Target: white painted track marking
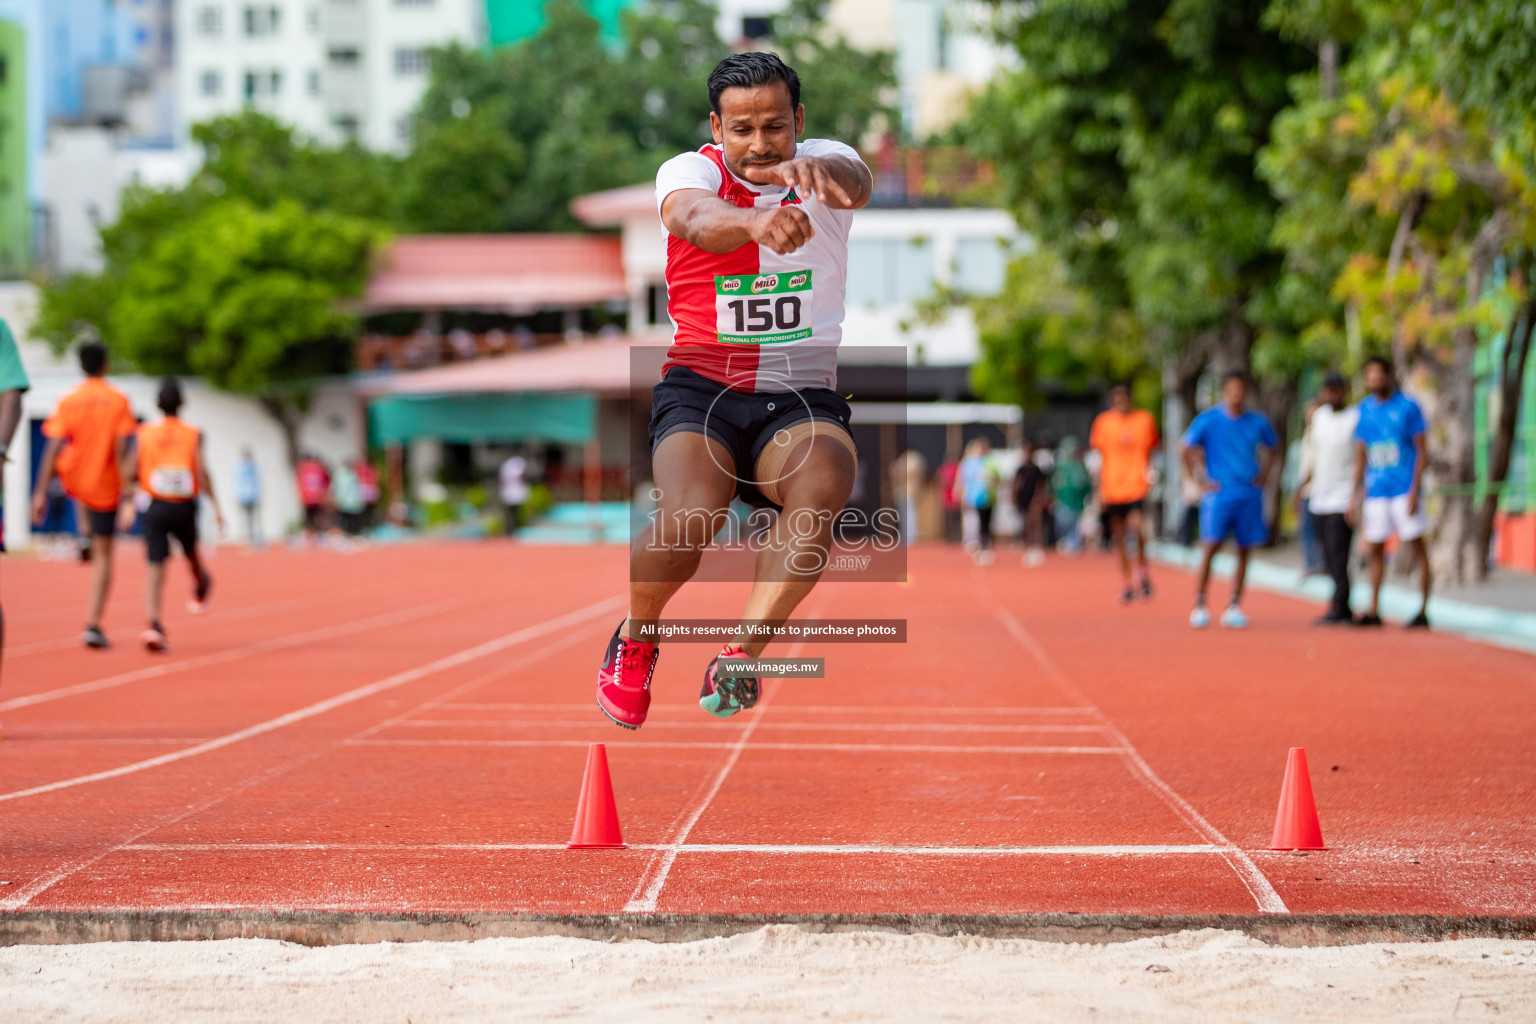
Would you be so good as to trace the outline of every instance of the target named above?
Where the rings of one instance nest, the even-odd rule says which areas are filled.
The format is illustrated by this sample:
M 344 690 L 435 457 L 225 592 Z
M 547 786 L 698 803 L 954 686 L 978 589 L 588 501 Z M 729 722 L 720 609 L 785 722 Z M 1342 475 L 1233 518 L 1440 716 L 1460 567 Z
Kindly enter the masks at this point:
M 1223 857 L 1255 900 L 1262 913 L 1289 914 L 1289 908 L 1249 855 L 1217 829 L 1156 774 L 1126 737 L 1100 713 L 1107 733 L 1120 744 L 1122 755 L 1136 777 L 1192 828 L 1210 843 L 1221 848 Z M 1096 707 L 1070 680 L 1030 632 L 1007 609 L 997 606 L 994 610 L 998 619 L 1069 698 L 1085 706 Z
M 247 657 L 398 624 L 449 610 L 458 602 L 448 599 L 404 610 L 309 631 L 277 637 L 221 652 L 162 664 L 89 682 L 71 685 L 15 698 L 0 703 L 0 713 L 113 688 L 126 684 L 239 660 Z
M 540 637 L 570 625 L 574 625 L 618 608 L 628 598 L 614 597 L 544 622 L 471 647 L 420 666 L 356 688 L 277 717 L 185 749 L 111 769 L 7 793 L 0 794 L 0 803 L 121 777 L 208 753 L 325 713 L 337 708 Z

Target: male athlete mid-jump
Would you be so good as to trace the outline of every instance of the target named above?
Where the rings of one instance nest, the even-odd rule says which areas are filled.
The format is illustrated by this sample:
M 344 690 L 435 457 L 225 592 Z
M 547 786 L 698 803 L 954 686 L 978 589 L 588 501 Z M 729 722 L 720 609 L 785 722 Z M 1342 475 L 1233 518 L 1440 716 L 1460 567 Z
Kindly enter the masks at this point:
M 632 548 L 629 615 L 612 636 L 597 680 L 597 703 L 612 721 L 632 730 L 645 722 L 659 646 L 642 637 L 673 595 L 691 578 L 734 496 L 780 513 L 760 551 L 742 622 L 777 626 L 785 620 L 819 580 L 834 525 L 853 488 L 857 455 L 848 429 L 850 406 L 835 392 L 837 343 L 841 340 L 851 211 L 868 203 L 874 181 L 853 148 L 828 139 L 797 141 L 805 125 L 798 75 L 773 54 L 754 52 L 726 57 L 707 79 L 714 144 L 671 159 L 657 172 L 657 201 L 668 236 L 668 309 L 676 330 L 654 395 L 650 432 L 658 512 Z M 717 673 L 722 658 L 757 657 L 768 640 L 744 629 L 706 666 L 699 702 L 704 711 L 723 719 L 757 703 L 757 679 Z

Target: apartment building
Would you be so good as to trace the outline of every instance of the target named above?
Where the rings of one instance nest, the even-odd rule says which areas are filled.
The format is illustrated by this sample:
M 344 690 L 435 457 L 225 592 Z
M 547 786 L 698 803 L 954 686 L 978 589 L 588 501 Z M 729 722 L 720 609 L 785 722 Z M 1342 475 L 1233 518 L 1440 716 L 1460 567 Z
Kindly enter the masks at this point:
M 329 142 L 356 140 L 371 149 L 403 151 L 410 142 L 410 115 L 426 85 L 429 48 L 455 41 L 476 45 L 484 34 L 484 13 L 480 0 L 187 0 L 176 9 L 178 115 L 183 139 L 197 121 L 246 108 L 260 109 L 310 135 Z

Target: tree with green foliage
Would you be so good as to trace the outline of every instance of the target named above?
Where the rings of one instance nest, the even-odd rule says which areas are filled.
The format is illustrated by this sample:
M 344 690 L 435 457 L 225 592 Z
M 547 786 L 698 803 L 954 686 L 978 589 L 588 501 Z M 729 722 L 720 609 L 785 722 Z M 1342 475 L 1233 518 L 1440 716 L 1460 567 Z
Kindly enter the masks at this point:
M 572 0 L 552 0 L 542 30 L 527 41 L 490 51 L 454 46 L 434 51 L 431 82 L 415 117 L 415 145 L 404 161 L 403 227 L 416 231 L 568 230 L 578 226 L 567 206 L 581 194 L 646 181 L 667 158 L 711 141 L 705 83 L 710 70 L 731 51 L 715 33 L 715 7 L 699 0 L 669 0 L 623 11 L 621 47 L 613 49 L 601 40 L 599 22 Z M 894 118 L 887 96 L 895 85 L 889 52 L 861 53 L 825 30 L 822 0 L 800 0 L 778 21 L 773 46 L 800 67 L 808 115 L 807 131 L 857 141 L 871 128 Z
M 1473 428 L 1476 355 L 1485 337 L 1507 331 L 1502 381 L 1507 416 L 1501 415 L 1490 474 L 1495 485 L 1506 475 L 1533 314 L 1527 282 L 1536 232 L 1536 193 L 1530 182 L 1529 107 L 1479 106 L 1497 87 L 1528 95 L 1536 83 L 1536 71 L 1520 79 L 1510 58 L 1487 54 L 1491 70 L 1469 70 L 1467 46 L 1506 47 L 1503 38 L 1470 28 L 1501 5 L 1470 14 L 1433 0 L 1408 8 L 1372 0 L 1340 1 L 1323 13 L 1288 1 L 1281 7 L 1286 30 L 1306 39 L 1330 36 L 1342 20 L 1356 26 L 1334 91 L 1309 76 L 1297 77 L 1294 107 L 1277 118 L 1272 146 L 1262 155 L 1261 170 L 1285 205 L 1274 232 L 1286 255 L 1281 291 L 1310 322 L 1303 336 L 1347 365 L 1356 365 L 1369 353 L 1389 354 L 1413 383 L 1431 421 L 1428 468 L 1437 493 L 1431 551 L 1438 578 L 1461 583 L 1485 574 L 1497 496 L 1477 501 Z M 1501 277 L 1494 270 L 1501 259 L 1518 271 Z
M 34 333 L 61 351 L 85 334 L 99 336 L 124 363 L 146 373 L 196 374 L 223 388 L 257 396 L 282 425 L 294 454 L 298 413 L 315 378 L 349 372 L 356 325 L 344 302 L 360 294 L 385 231 L 375 219 L 389 215 L 391 161 L 351 147 L 329 148 L 308 142 L 267 116 L 250 112 L 197 125 L 192 136 L 204 148 L 205 162 L 187 185 L 179 189 L 126 188 L 117 222 L 100 231 L 104 265 L 100 273 L 68 275 L 44 281 Z

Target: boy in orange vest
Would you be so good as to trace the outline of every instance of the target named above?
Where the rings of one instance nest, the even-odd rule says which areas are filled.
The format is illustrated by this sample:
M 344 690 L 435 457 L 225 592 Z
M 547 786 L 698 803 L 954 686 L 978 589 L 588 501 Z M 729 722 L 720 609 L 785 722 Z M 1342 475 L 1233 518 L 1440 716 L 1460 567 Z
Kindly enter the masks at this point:
M 118 515 L 118 498 L 125 485 L 119 469 L 125 464 L 129 439 L 138 427 L 127 397 L 106 383 L 108 352 L 99 341 L 88 341 L 79 348 L 79 362 L 86 379 L 81 386 L 61 400 L 54 414 L 45 421 L 42 432 L 48 439 L 39 467 L 32 507 L 34 525 L 41 526 L 47 516 L 49 484 L 55 474 L 85 514 L 94 566 L 89 615 L 82 639 L 87 648 L 104 649 L 112 645 L 99 625 L 112 583 L 114 522 Z
M 179 383 L 173 378 L 163 380 L 156 403 L 164 414 L 160 423 L 138 427 L 136 451 L 130 460 L 122 512 L 124 530 L 131 526 L 133 512 L 132 483 L 135 479 L 151 499 L 142 518 L 149 569 L 146 582 L 146 603 L 150 624 L 140 637 L 149 652 L 166 652 L 169 647 L 161 620 L 165 560 L 169 557 L 171 536 L 177 540 L 193 571 L 194 597 L 188 608 L 195 614 L 204 611 L 213 580 L 202 564 L 197 547 L 197 497 L 205 493 L 213 505 L 220 534 L 226 527 L 206 471 L 200 431 L 177 418 L 183 399 Z

